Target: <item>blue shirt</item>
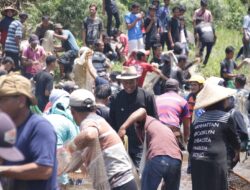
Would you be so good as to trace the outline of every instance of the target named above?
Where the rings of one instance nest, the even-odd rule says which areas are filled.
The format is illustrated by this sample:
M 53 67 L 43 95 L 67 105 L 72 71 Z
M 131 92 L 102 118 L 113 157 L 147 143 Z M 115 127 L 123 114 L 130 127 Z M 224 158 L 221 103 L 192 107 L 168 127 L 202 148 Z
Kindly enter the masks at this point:
M 77 44 L 76 40 L 72 33 L 68 30 L 63 30 L 63 35 L 66 35 L 67 36 L 67 40 L 62 41 L 62 46 L 65 50 L 66 51 L 73 50 L 78 51 L 79 49 L 78 45 Z
M 142 25 L 142 21 L 140 20 L 138 21 L 137 22 L 134 27 L 128 30 L 128 40 L 137 40 L 143 37 L 142 31 L 141 29 Z M 126 14 L 125 16 L 125 20 L 126 24 L 130 24 L 134 22 L 137 18 L 136 14 L 134 14 L 130 12 L 131 13 Z
M 23 154 L 26 160 L 19 162 L 7 162 L 8 165 L 21 165 L 31 163 L 35 163 L 39 165 L 52 167 L 53 169 L 51 177 L 46 180 L 14 180 L 14 189 L 19 190 L 17 189 L 34 190 L 57 190 L 57 183 L 56 179 L 57 175 L 56 147 L 57 138 L 53 127 L 46 119 L 38 115 L 34 114 L 30 114 L 27 120 L 21 125 L 17 129 L 17 133 L 16 146 Z

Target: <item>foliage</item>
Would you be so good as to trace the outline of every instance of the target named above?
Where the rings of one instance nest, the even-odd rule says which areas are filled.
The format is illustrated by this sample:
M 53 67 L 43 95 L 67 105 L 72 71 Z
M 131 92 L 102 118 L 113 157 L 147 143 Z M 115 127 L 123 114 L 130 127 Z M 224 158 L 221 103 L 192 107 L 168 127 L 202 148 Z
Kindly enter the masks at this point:
M 210 57 L 208 63 L 206 67 L 199 70 L 203 73 L 204 77 L 215 76 L 220 76 L 220 63 L 225 57 L 225 48 L 230 45 L 232 45 L 235 49 L 235 58 L 242 44 L 241 38 L 242 38 L 240 31 L 232 30 L 233 29 L 219 28 L 221 29 L 217 29 L 217 36 L 218 40 L 216 42 L 215 46 L 214 46 Z M 245 66 L 240 70 L 236 72 L 239 73 L 244 73 L 248 77 L 250 73 L 249 66 Z M 236 62 L 240 64 L 240 60 Z
M 66 28 L 70 30 L 75 34 L 77 38 L 81 37 L 82 22 L 84 18 L 88 16 L 89 14 L 88 8 L 91 3 L 96 3 L 98 8 L 98 15 L 103 19 L 105 26 L 106 24 L 106 19 L 105 15 L 102 14 L 102 0 L 77 0 L 79 1 L 71 0 L 51 0 L 47 1 L 38 1 L 35 3 L 26 8 L 26 11 L 31 14 L 31 18 L 30 16 L 29 21 L 33 27 L 34 26 L 40 21 L 42 15 L 49 15 L 54 22 L 59 22 L 63 24 L 64 28 Z M 120 12 L 121 20 L 123 20 L 122 16 L 125 13 L 126 9 L 124 5 L 118 2 L 118 7 Z

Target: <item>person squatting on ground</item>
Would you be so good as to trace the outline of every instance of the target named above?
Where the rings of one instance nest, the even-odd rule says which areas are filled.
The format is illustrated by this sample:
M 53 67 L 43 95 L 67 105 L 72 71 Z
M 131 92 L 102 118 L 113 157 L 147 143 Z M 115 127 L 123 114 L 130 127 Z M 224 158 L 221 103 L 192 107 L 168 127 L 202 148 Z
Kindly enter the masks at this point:
M 55 52 L 64 52 L 64 54 L 60 56 L 59 60 L 58 60 L 61 71 L 60 72 L 62 78 L 67 77 L 65 78 L 70 78 L 69 74 L 72 72 L 74 61 L 76 57 L 77 59 L 79 48 L 77 44 L 76 40 L 73 34 L 68 30 L 63 29 L 63 26 L 59 23 L 58 23 L 54 25 L 54 32 L 53 36 L 61 41 L 61 46 L 55 46 Z

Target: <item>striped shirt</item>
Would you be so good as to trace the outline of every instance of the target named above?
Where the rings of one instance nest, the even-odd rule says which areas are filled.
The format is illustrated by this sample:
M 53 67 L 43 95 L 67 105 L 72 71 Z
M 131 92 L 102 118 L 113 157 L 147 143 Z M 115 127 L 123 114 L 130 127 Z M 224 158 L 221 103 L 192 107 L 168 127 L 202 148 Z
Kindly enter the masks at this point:
M 188 104 L 186 100 L 176 93 L 174 92 L 167 92 L 157 97 L 156 99 L 157 113 L 158 111 L 159 120 L 163 123 L 167 125 L 180 128 L 180 124 L 181 124 L 183 119 L 185 118 L 189 118 L 190 116 L 189 110 L 188 108 Z
M 19 51 L 19 45 L 16 44 L 16 42 L 15 38 L 18 37 L 21 39 L 22 37 L 22 25 L 20 21 L 18 20 L 16 20 L 12 22 L 9 27 L 6 41 L 5 46 L 5 51 L 9 52 L 18 53 Z

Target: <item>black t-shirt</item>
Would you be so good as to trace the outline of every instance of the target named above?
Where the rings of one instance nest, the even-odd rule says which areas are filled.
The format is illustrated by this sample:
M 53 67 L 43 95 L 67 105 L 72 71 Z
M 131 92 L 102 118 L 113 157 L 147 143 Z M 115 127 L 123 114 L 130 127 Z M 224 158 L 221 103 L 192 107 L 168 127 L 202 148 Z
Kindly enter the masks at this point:
M 109 116 L 110 108 L 106 106 L 97 105 L 96 111 L 96 115 L 97 114 L 102 117 L 109 123 L 110 123 L 110 117 Z
M 180 21 L 176 18 L 172 17 L 170 21 L 169 22 L 169 28 L 171 32 L 173 42 L 175 43 L 176 42 L 180 42 Z
M 89 45 L 93 45 L 96 40 L 100 39 L 101 32 L 104 30 L 103 27 L 103 23 L 101 19 L 97 17 L 97 18 L 93 20 L 92 18 L 88 17 L 84 19 L 83 24 L 83 30 L 86 31 L 86 44 Z
M 185 83 L 182 69 L 178 67 L 173 67 L 175 68 L 171 68 L 170 77 L 171 78 L 175 79 L 179 82 L 179 86 L 182 90 L 183 88 L 184 83 Z
M 230 80 L 230 79 L 223 77 L 223 75 L 224 73 L 231 74 L 233 73 L 233 71 L 237 66 L 236 62 L 233 60 L 224 59 L 220 64 L 221 68 L 220 66 L 220 74 L 221 78 L 222 78 L 226 81 Z
M 229 113 L 217 110 L 207 111 L 200 116 L 192 125 L 191 130 L 190 137 L 188 145 L 188 150 L 191 155 L 191 159 L 194 160 L 212 161 L 215 163 L 219 163 L 223 164 L 227 163 L 227 148 L 229 145 L 234 149 L 240 149 L 240 140 L 236 130 L 235 124 Z
M 153 57 L 150 62 L 151 63 L 156 63 L 160 65 L 162 64 L 162 62 L 160 58 L 154 57 Z
M 114 52 L 114 50 L 112 48 L 110 43 L 106 43 L 105 45 L 104 43 L 104 48 L 103 52 L 106 56 L 109 52 Z
M 39 107 L 42 112 L 44 108 L 48 101 L 49 97 L 47 96 L 45 96 L 45 90 L 51 91 L 53 88 L 53 80 L 54 80 L 52 75 L 48 72 L 44 70 L 38 73 L 34 76 L 34 80 L 36 85 L 35 94 L 37 98 L 38 102 L 38 107 Z
M 118 131 L 120 127 L 133 112 L 142 107 L 146 109 L 148 115 L 152 116 L 153 117 L 158 118 L 158 116 L 155 101 L 154 96 L 145 91 L 141 88 L 137 88 L 132 94 L 125 93 L 125 89 L 121 91 L 111 99 L 110 112 L 111 126 L 117 131 Z M 141 150 L 141 143 L 136 134 L 135 127 L 129 127 L 127 130 L 127 134 L 129 138 L 129 153 L 139 153 L 137 152 Z
M 157 37 L 158 31 L 157 31 L 159 27 L 159 22 L 157 18 L 156 20 L 151 26 L 150 30 L 146 33 L 145 42 L 146 43 L 156 42 L 157 41 Z M 144 22 L 144 25 L 145 29 L 148 27 L 151 21 L 151 18 L 149 17 L 147 17 Z
M 210 23 L 205 23 L 203 22 L 201 23 L 195 27 L 195 33 L 198 33 L 201 43 L 202 42 L 208 43 L 209 42 L 211 43 L 215 41 L 215 31 L 213 25 Z

